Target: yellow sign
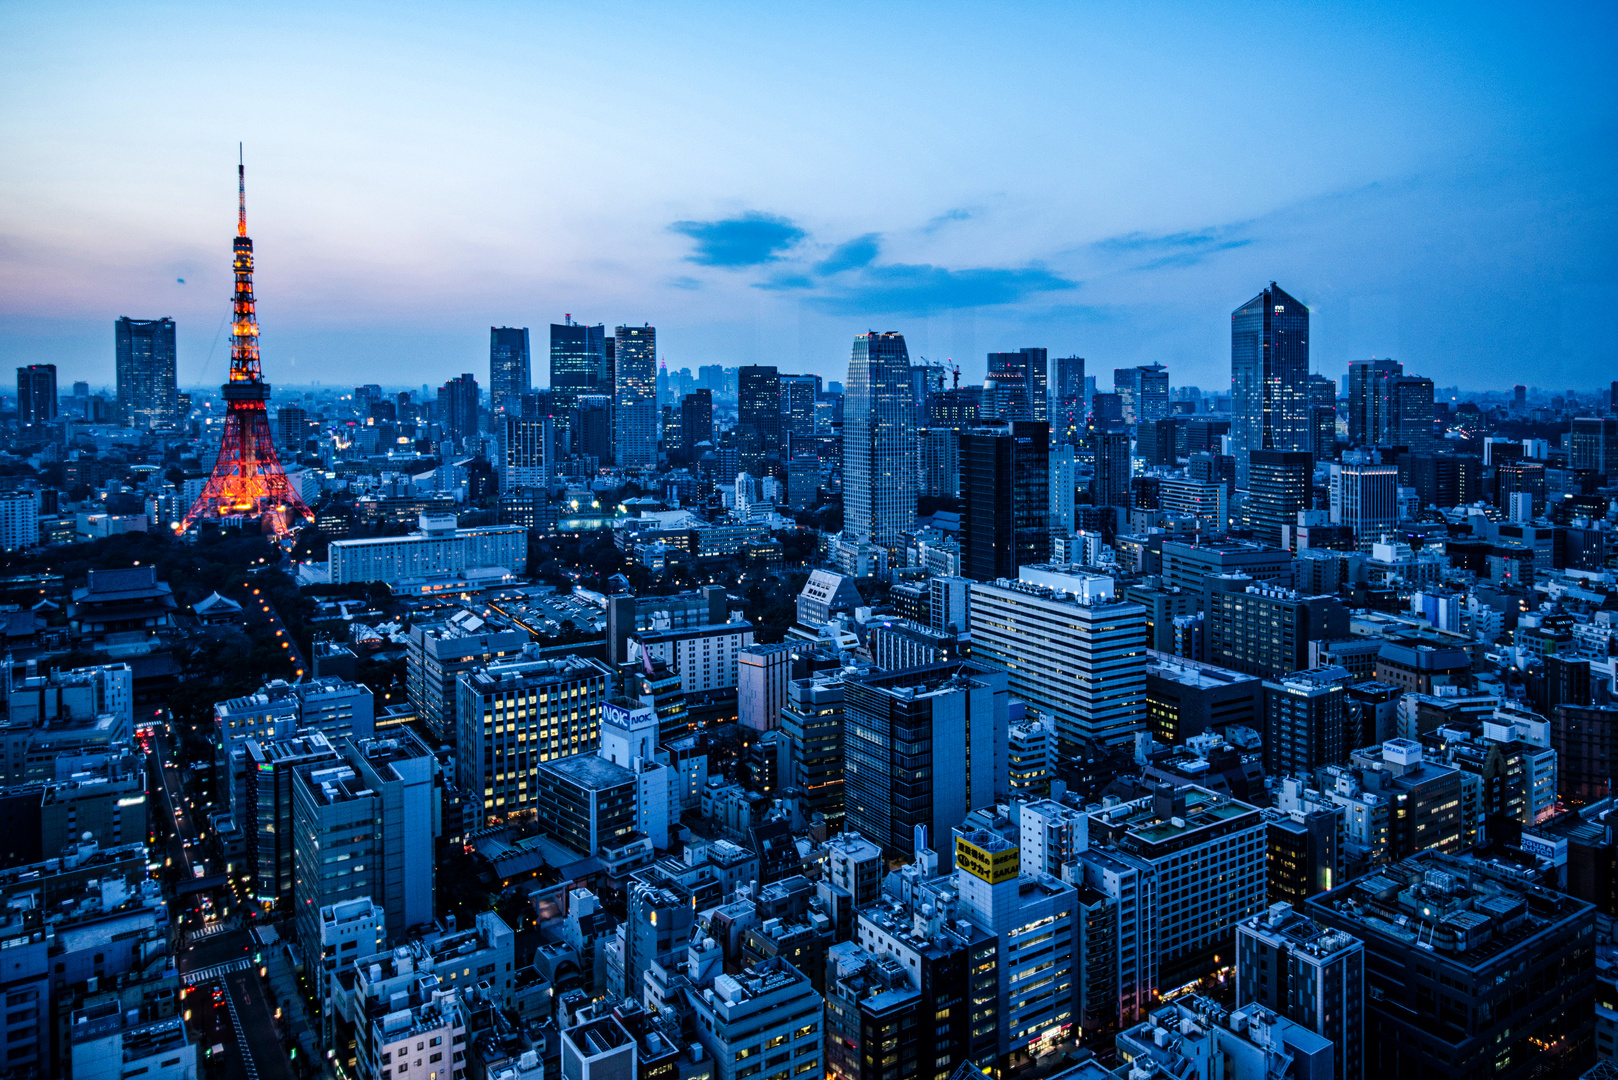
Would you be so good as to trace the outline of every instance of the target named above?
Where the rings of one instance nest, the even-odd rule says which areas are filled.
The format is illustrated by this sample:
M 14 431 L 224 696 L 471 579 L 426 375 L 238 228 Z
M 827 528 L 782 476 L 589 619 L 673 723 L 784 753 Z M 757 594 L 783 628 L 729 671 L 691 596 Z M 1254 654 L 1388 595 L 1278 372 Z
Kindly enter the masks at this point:
M 1019 849 L 1012 845 L 1002 850 L 991 852 L 957 835 L 955 854 L 957 866 L 991 884 L 996 884 L 1018 877 L 1020 870 Z

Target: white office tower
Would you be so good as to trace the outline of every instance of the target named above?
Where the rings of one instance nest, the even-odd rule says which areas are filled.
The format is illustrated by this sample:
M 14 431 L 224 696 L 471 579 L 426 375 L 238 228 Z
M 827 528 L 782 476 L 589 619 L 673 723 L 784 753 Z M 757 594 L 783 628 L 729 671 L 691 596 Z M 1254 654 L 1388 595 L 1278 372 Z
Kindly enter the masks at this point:
M 1000 1057 L 1038 1055 L 1070 1038 L 1075 1024 L 1076 968 L 1078 960 L 1078 899 L 1074 887 L 1046 874 L 1021 873 L 1019 846 L 995 832 L 977 830 L 956 832 L 954 883 L 962 911 L 977 925 L 998 937 Z
M 1007 672 L 1010 693 L 1053 715 L 1059 755 L 1072 756 L 1087 739 L 1107 745 L 1126 745 L 1146 723 L 1147 624 L 1144 606 L 1116 601 L 1112 577 L 1044 564 L 1021 567 L 1017 581 L 1004 578 L 971 586 L 971 625 L 974 659 Z
M 1063 877 L 1063 866 L 1088 848 L 1088 816 L 1082 811 L 1047 798 L 1021 805 L 1018 815 L 1021 866 L 1024 873 L 1035 874 L 1040 873 Z
M 31 491 L 0 492 L 0 550 L 11 551 L 31 549 L 39 545 L 38 506 L 38 493 Z
M 1363 463 L 1346 463 L 1331 465 L 1331 523 L 1353 527 L 1360 550 L 1368 551 L 1371 544 L 1385 532 L 1395 527 L 1399 519 L 1398 466 Z
M 669 822 L 672 815 L 677 821 L 678 811 L 670 802 L 678 798 L 678 792 L 672 789 L 672 768 L 658 760 L 659 721 L 655 709 L 650 706 L 625 700 L 612 700 L 603 705 L 599 756 L 633 773 L 636 780 L 636 803 L 635 828 L 649 837 L 654 848 L 661 851 L 668 848 Z
M 916 413 L 907 349 L 902 334 L 872 332 L 855 337 L 845 386 L 843 439 L 845 534 L 856 541 L 865 540 L 893 551 L 903 547 L 903 534 L 913 526 L 916 504 Z
M 782 1057 L 792 1064 L 781 1066 L 790 1076 L 819 1077 L 823 1074 L 824 1002 L 808 979 L 781 956 L 766 958 L 734 975 L 718 974 L 710 988 L 690 997 L 696 1013 L 695 1031 L 699 1042 L 715 1056 L 713 1080 L 743 1080 L 754 1075 L 753 1068 L 761 1056 Z M 768 1080 L 775 1073 L 759 1073 Z
M 402 1007 L 386 1013 L 370 1022 L 371 1034 L 368 1041 L 376 1056 L 358 1055 L 357 1070 L 362 1080 L 380 1080 L 391 1077 L 453 1078 L 459 1072 L 463 1078 L 466 1071 L 453 1059 L 458 1047 L 465 1047 L 468 1022 L 467 1011 L 457 990 L 427 989 L 430 983 L 423 981 L 409 994 L 400 995 Z

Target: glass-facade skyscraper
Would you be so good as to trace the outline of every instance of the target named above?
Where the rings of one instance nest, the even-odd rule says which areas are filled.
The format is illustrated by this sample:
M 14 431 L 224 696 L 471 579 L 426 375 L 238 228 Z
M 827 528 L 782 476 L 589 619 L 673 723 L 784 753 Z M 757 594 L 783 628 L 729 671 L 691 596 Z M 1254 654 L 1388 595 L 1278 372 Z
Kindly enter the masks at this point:
M 657 464 L 658 418 L 656 399 L 656 330 L 648 324 L 639 327 L 620 326 L 616 329 L 614 343 L 613 380 L 615 414 L 615 462 L 622 468 L 650 468 Z
M 527 328 L 491 327 L 490 352 L 490 402 L 492 410 L 520 414 L 523 395 L 531 389 L 529 332 Z
M 988 354 L 983 407 L 984 417 L 1005 420 L 1047 420 L 1049 414 L 1047 360 L 1047 349 L 1030 347 L 1015 351 Z
M 982 581 L 1016 577 L 1020 566 L 1043 562 L 1049 557 L 1050 519 L 1049 425 L 1044 421 L 1016 420 L 964 430 L 959 435 L 962 573 L 967 577 Z
M 22 428 L 52 422 L 58 416 L 57 372 L 54 364 L 34 364 L 17 368 L 18 396 L 18 423 Z
M 550 324 L 550 386 L 556 415 L 569 423 L 580 396 L 590 394 L 610 394 L 610 373 L 604 325 L 586 326 L 569 320 L 563 324 Z
M 143 320 L 121 317 L 115 324 L 116 354 L 115 376 L 119 420 L 124 426 L 142 429 L 167 428 L 177 420 L 177 400 L 175 322 L 170 318 Z
M 781 457 L 781 382 L 775 366 L 749 365 L 738 368 L 738 416 L 737 439 L 739 470 L 755 478 L 772 474 Z
M 1273 283 L 1232 313 L 1232 430 L 1237 486 L 1246 489 L 1249 483 L 1249 454 L 1254 450 L 1309 451 L 1311 447 L 1309 392 L 1308 309 Z
M 908 353 L 903 334 L 872 332 L 855 337 L 845 386 L 843 442 L 845 534 L 891 548 L 901 544 L 904 532 L 913 526 L 916 504 L 916 419 Z

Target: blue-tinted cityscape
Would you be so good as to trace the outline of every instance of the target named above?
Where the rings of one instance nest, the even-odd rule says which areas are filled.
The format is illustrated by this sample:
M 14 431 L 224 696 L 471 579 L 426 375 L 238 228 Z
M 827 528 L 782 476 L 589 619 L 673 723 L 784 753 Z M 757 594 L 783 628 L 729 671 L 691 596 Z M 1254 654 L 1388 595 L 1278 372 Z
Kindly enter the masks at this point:
M 267 100 L 348 106 L 352 133 L 316 109 L 298 144 L 285 117 L 255 115 L 251 50 L 229 53 L 217 14 L 181 4 L 152 26 L 13 12 L 7 83 L 36 119 L 9 118 L 0 352 L 17 381 L 0 392 L 0 602 L 5 633 L 0 731 L 2 1080 L 1328 1080 L 1618 1077 L 1618 349 L 1595 315 L 1615 279 L 1609 141 L 1615 88 L 1597 59 L 1618 41 L 1610 11 L 1563 12 L 1530 29 L 1495 12 L 1400 11 L 1293 29 L 1316 82 L 1268 187 L 1238 167 L 1246 141 L 1210 150 L 1188 132 L 1296 74 L 1297 56 L 1246 78 L 1204 56 L 1248 57 L 1214 12 L 1161 11 L 1149 33 L 1096 11 L 946 12 L 910 31 L 952 60 L 973 52 L 1051 64 L 1014 88 L 969 72 L 917 75 L 953 116 L 880 79 L 882 42 L 864 43 L 870 101 L 847 100 L 801 55 L 840 38 L 836 14 L 697 13 L 679 27 L 651 8 L 537 13 L 492 3 L 454 20 L 401 10 L 368 27 L 324 12 L 264 13 Z M 513 59 L 498 89 L 466 36 L 618 28 L 634 13 L 668 34 L 652 68 L 599 82 L 600 59 Z M 1074 193 L 1046 189 L 1036 153 L 1002 181 L 964 158 L 1007 155 L 990 122 L 1019 110 L 1141 118 L 1138 141 L 1100 141 L 1093 172 L 1049 129 L 1033 145 Z M 531 191 L 464 147 L 514 115 L 569 117 L 577 132 L 512 130 L 511 169 L 552 154 L 613 155 L 632 180 L 535 172 Z M 943 172 L 896 202 L 882 177 L 847 190 L 849 131 L 927 114 L 939 157 L 918 173 L 914 131 L 893 137 L 897 177 Z M 84 104 L 174 130 L 162 169 L 142 154 L 69 181 L 107 121 Z M 714 48 L 770 42 L 778 70 L 738 57 L 756 97 L 714 98 Z M 162 30 L 176 61 L 113 86 L 95 61 Z M 357 188 L 346 177 L 373 123 L 421 152 Z M 190 111 L 163 92 L 217 77 L 241 80 Z M 1384 61 L 1388 87 L 1332 99 L 1366 60 Z M 746 163 L 733 162 L 723 124 L 763 125 Z M 1491 89 L 1446 66 L 1500 59 Z M 392 208 L 397 236 L 344 247 Z M 479 217 L 507 191 L 509 234 Z M 905 21 L 883 4 L 843 29 Z M 119 237 L 80 248 L 87 221 Z M 1134 84 L 1176 71 L 1178 93 Z

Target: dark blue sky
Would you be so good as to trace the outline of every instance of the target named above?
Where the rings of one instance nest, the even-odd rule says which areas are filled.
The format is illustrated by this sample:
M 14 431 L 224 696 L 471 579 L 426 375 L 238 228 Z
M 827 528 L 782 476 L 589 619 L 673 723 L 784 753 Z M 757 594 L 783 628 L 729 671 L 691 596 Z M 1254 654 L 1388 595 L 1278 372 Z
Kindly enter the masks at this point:
M 236 140 L 247 142 L 250 230 L 258 246 L 265 367 L 273 383 L 436 383 L 464 369 L 486 380 L 489 325 L 532 325 L 541 355 L 548 321 L 654 322 L 670 367 L 759 362 L 841 378 L 853 334 L 871 328 L 904 331 L 914 356 L 958 361 L 967 379 L 981 378 L 986 351 L 1033 345 L 1088 357 L 1092 371 L 1158 360 L 1177 384 L 1228 385 L 1228 312 L 1272 279 L 1312 306 L 1314 368 L 1337 377 L 1351 359 L 1389 354 L 1442 385 L 1586 388 L 1618 376 L 1610 317 L 1615 281 L 1615 18 L 1613 5 L 1209 4 L 485 5 L 245 8 L 183 4 L 8 5 L 0 26 L 0 363 L 57 362 L 63 380 L 111 381 L 113 319 L 170 315 L 179 320 L 182 382 L 218 382 L 224 373 Z

